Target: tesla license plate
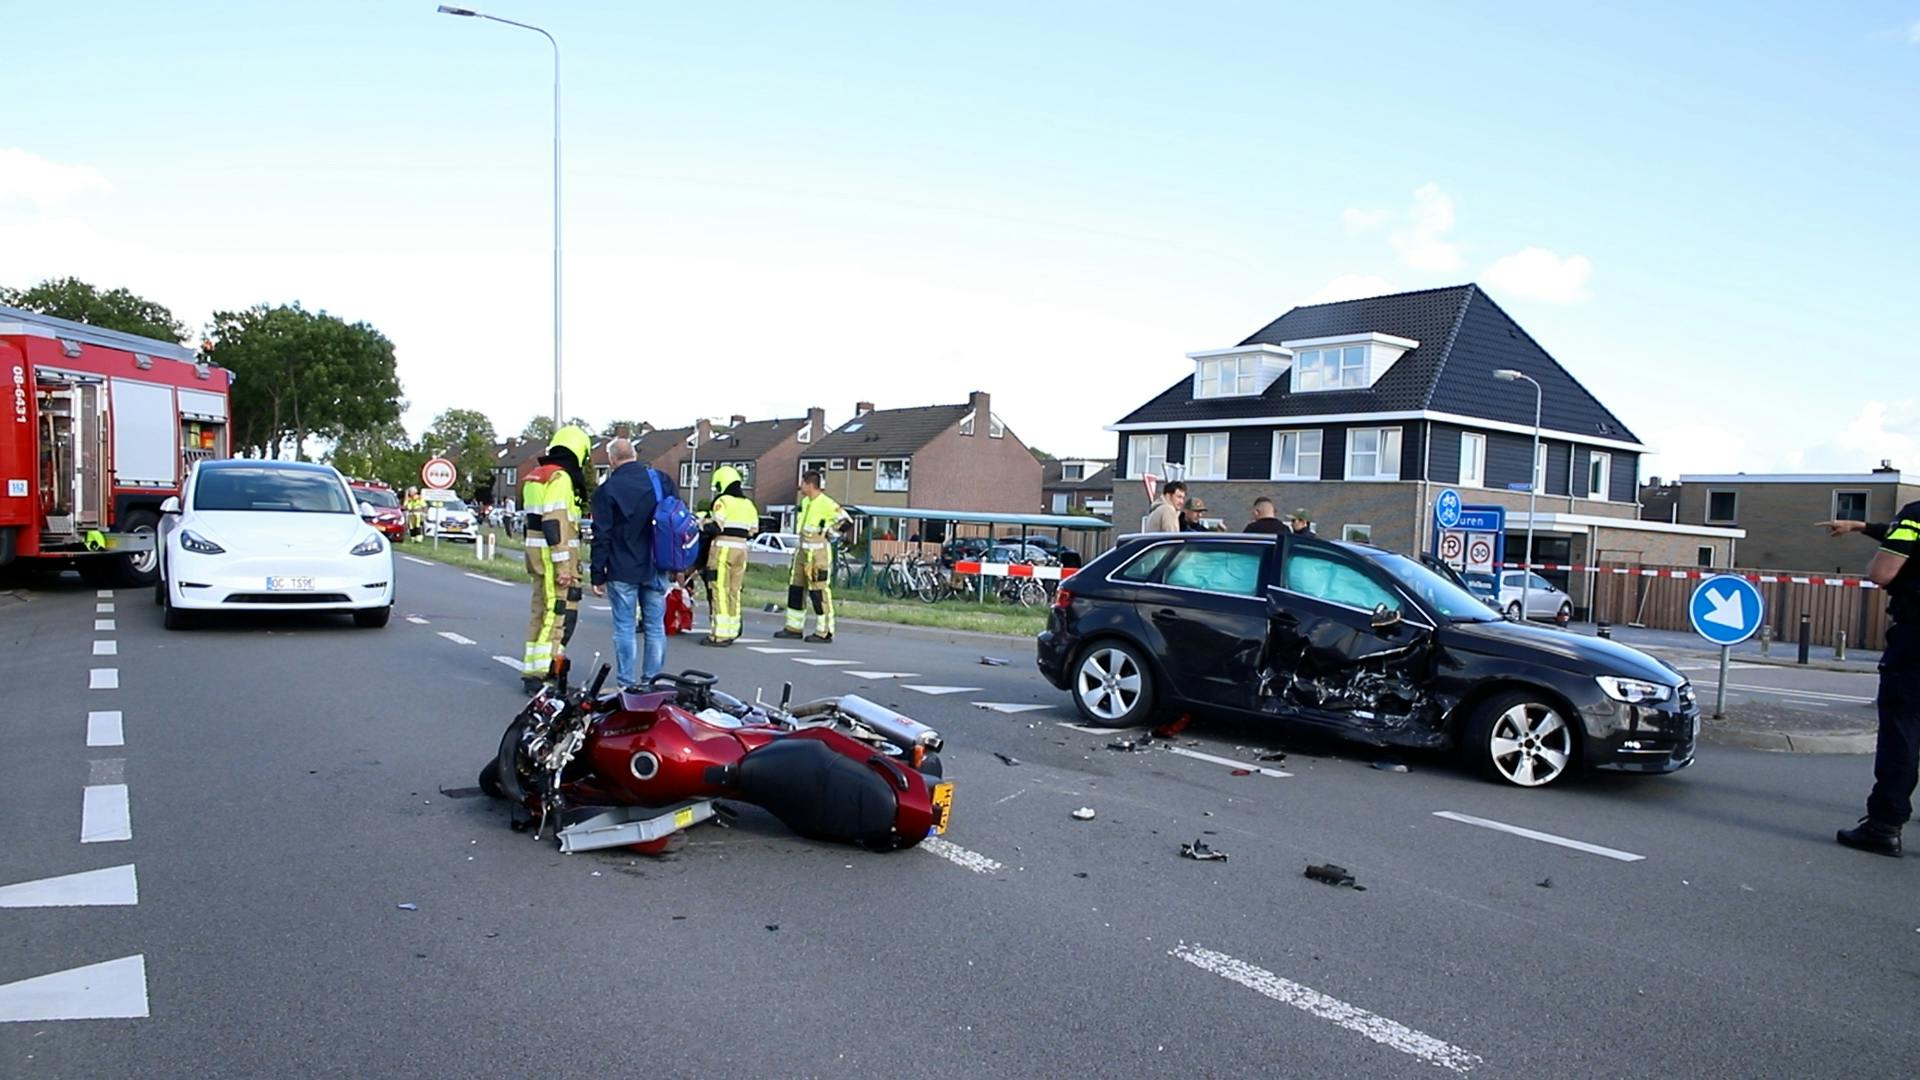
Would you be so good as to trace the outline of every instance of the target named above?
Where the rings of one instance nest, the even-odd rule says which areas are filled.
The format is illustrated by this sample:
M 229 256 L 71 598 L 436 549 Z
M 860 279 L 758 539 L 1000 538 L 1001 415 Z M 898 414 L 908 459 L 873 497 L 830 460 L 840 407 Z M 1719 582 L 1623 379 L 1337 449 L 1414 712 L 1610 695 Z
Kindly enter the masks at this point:
M 934 833 L 943 834 L 946 830 L 950 817 L 953 794 L 953 784 L 948 781 L 934 785 L 931 795 L 931 802 L 934 819 Z
M 309 576 L 273 576 L 267 578 L 266 586 L 269 591 L 310 591 L 314 589 L 314 579 Z

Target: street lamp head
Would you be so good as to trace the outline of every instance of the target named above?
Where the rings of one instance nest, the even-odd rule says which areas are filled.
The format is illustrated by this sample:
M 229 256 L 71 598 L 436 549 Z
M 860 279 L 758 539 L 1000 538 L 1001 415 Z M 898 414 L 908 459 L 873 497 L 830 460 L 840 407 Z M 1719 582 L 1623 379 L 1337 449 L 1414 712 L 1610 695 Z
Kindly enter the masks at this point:
M 1522 378 L 1522 374 L 1518 371 L 1514 369 L 1498 369 L 1492 373 L 1496 379 L 1503 381 L 1515 381 Z
M 469 9 L 452 6 L 443 4 L 438 6 L 437 11 L 439 13 L 467 17 L 474 17 L 478 15 L 476 11 Z

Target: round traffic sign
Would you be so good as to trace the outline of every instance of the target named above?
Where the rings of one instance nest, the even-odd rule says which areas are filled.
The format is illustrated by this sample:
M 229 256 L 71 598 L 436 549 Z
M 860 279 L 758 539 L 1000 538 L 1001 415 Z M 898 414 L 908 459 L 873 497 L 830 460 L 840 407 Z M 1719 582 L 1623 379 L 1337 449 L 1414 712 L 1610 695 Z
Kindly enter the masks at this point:
M 1445 489 L 1439 495 L 1435 504 L 1436 523 L 1443 529 L 1450 529 L 1459 524 L 1462 514 L 1462 498 L 1456 489 Z
M 1485 537 L 1475 536 L 1468 545 L 1467 567 L 1470 571 L 1481 572 L 1490 572 L 1493 568 L 1493 545 L 1491 540 Z
M 1442 560 L 1451 563 L 1458 563 L 1463 557 L 1464 536 L 1460 533 L 1452 532 L 1442 534 L 1440 549 Z
M 421 471 L 422 482 L 430 489 L 439 490 L 451 489 L 457 478 L 457 470 L 452 462 L 443 458 L 435 457 L 424 464 Z
M 1757 632 L 1763 620 L 1764 603 L 1758 588 L 1744 577 L 1723 573 L 1706 579 L 1696 589 L 1689 602 L 1689 615 L 1693 628 L 1704 638 L 1716 645 L 1729 646 L 1743 642 Z

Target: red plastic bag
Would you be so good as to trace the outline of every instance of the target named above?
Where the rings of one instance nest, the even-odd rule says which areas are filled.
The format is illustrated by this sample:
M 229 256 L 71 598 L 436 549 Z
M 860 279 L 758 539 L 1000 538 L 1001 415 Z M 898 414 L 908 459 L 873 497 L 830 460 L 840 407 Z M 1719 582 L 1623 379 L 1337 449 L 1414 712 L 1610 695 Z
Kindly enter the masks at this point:
M 691 630 L 694 624 L 694 612 L 691 594 L 682 585 L 674 584 L 668 591 L 666 598 L 664 620 L 666 634 L 674 635 Z

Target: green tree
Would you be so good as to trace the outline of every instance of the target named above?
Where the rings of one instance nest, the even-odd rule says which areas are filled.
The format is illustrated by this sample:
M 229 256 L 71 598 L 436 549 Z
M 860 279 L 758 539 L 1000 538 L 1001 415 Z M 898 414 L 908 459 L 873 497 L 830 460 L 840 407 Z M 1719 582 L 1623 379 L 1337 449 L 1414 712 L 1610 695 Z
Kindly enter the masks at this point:
M 1044 463 L 1056 460 L 1055 456 L 1047 452 L 1036 447 L 1029 447 L 1030 454 L 1038 461 Z
M 306 443 L 313 435 L 338 439 L 351 433 L 370 432 L 399 419 L 400 389 L 391 342 L 367 323 L 349 323 L 323 312 L 308 312 L 298 304 L 281 306 L 258 305 L 243 311 L 215 313 L 206 358 L 236 373 L 232 396 L 234 446 L 279 458 L 290 440 L 293 457 L 304 460 Z
M 103 291 L 75 277 L 45 281 L 25 290 L 0 287 L 0 304 L 116 331 L 172 342 L 185 341 L 188 333 L 186 326 L 161 304 L 138 296 L 124 288 Z
M 348 476 L 384 481 L 398 492 L 419 484 L 419 473 L 429 454 L 411 440 L 402 425 L 396 419 L 371 428 L 342 434 L 328 455 L 328 462 Z
M 496 438 L 492 422 L 486 415 L 475 410 L 454 408 L 446 410 L 437 416 L 423 440 L 423 446 L 428 452 L 444 455 L 456 462 L 461 476 L 458 491 L 469 492 L 477 485 L 491 480 Z
M 550 415 L 536 415 L 528 421 L 521 431 L 520 438 L 541 441 L 549 440 L 557 429 Z M 577 416 L 569 419 L 568 424 L 581 427 L 590 432 L 594 430 L 594 426 L 587 421 Z
M 603 438 L 613 438 L 620 434 L 622 428 L 626 428 L 627 436 L 637 438 L 642 426 L 642 422 L 637 420 L 615 420 L 609 422 L 602 427 L 600 434 Z

